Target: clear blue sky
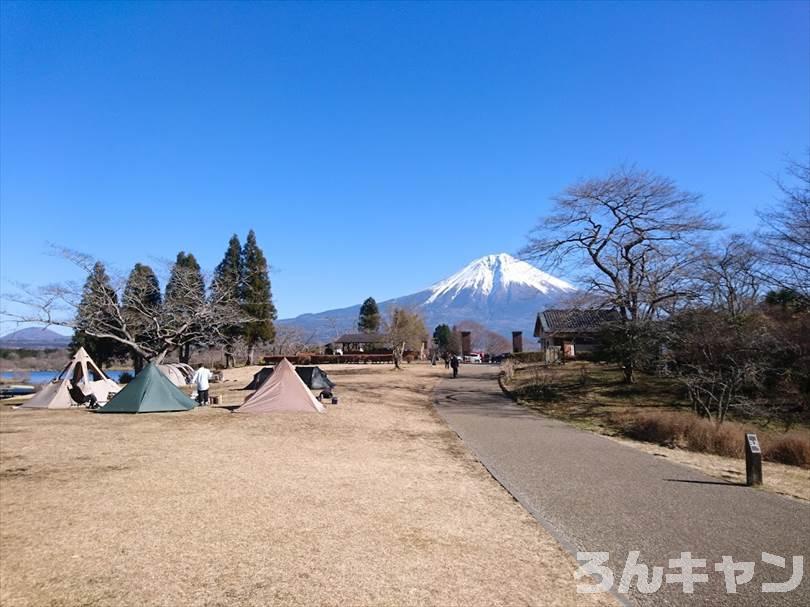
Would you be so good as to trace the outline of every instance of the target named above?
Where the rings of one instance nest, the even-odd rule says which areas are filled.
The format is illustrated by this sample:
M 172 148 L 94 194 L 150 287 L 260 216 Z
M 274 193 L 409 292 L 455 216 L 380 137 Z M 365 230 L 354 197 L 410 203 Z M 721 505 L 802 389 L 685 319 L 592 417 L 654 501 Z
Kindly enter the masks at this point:
M 38 284 L 81 277 L 70 265 L 47 255 L 49 241 L 88 252 L 126 272 L 135 262 L 174 257 L 178 250 L 192 251 L 207 270 L 219 263 L 230 235 L 254 228 L 271 264 L 274 294 L 281 317 L 357 303 L 370 294 L 379 300 L 419 290 L 485 253 L 516 251 L 552 195 L 577 178 L 601 174 L 621 163 L 634 163 L 672 177 L 696 192 L 737 231 L 755 227 L 755 209 L 771 202 L 776 194 L 770 176 L 779 173 L 786 155 L 800 158 L 810 143 L 810 4 L 806 2 L 720 3 L 300 3 L 2 3 L 0 40 L 0 287 L 7 293 L 15 280 Z

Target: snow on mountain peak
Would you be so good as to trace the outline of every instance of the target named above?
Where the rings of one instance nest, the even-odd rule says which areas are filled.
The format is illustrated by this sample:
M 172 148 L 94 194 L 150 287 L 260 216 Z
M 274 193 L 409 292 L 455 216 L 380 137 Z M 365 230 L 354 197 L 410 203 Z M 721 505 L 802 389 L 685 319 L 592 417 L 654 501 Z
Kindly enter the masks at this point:
M 576 290 L 573 285 L 544 272 L 525 262 L 504 253 L 483 256 L 473 261 L 457 273 L 431 287 L 431 295 L 424 304 L 430 304 L 444 296 L 448 296 L 452 299 L 463 290 L 470 290 L 487 296 L 495 290 L 507 290 L 512 286 L 523 286 L 532 288 L 544 294 L 554 291 L 570 292 Z

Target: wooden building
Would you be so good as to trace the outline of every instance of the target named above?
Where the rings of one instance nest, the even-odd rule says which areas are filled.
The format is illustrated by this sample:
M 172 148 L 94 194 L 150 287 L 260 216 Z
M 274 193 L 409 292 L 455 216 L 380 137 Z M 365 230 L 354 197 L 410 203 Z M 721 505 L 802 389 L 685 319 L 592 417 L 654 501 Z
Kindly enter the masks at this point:
M 333 343 L 334 348 L 343 352 L 343 354 L 356 353 L 386 353 L 391 352 L 390 335 L 379 333 L 351 333 L 342 335 L 336 339 Z
M 534 335 L 538 340 L 542 350 L 550 350 L 558 348 L 565 359 L 573 359 L 580 355 L 592 353 L 598 346 L 599 332 L 604 324 L 620 320 L 618 312 L 614 310 L 584 309 L 550 309 L 538 313 L 535 324 Z

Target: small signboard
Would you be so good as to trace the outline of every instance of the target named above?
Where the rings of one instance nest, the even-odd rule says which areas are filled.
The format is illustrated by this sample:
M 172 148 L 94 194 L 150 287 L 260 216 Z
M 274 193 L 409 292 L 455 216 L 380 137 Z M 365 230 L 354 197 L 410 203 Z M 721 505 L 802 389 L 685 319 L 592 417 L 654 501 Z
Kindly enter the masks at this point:
M 762 459 L 761 448 L 757 437 L 755 433 L 746 433 L 745 449 L 746 469 L 746 485 L 751 486 L 762 485 Z

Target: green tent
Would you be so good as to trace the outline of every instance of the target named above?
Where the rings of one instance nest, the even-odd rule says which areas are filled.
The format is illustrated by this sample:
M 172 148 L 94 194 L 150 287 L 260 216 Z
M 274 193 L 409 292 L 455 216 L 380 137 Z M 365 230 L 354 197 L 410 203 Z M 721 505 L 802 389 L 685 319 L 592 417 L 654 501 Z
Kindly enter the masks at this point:
M 183 411 L 189 410 L 197 406 L 196 402 L 187 396 L 179 389 L 159 370 L 155 364 L 151 363 L 104 406 L 98 409 L 98 413 L 137 413 Z

